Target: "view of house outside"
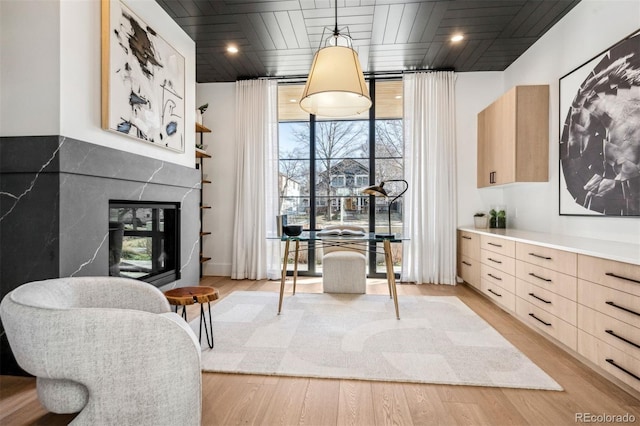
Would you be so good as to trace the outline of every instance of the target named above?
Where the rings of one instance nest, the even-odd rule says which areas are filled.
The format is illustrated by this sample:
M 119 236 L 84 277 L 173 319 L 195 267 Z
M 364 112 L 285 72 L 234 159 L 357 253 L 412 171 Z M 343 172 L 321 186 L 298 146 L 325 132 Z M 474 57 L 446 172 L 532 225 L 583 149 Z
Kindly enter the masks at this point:
M 363 188 L 387 180 L 403 178 L 403 159 L 402 82 L 398 80 L 384 81 L 375 81 L 376 98 L 376 118 L 374 122 L 374 134 L 370 135 L 369 115 L 338 120 L 318 119 L 312 122 L 309 115 L 300 109 L 297 102 L 304 85 L 280 85 L 279 90 L 279 173 L 280 213 L 287 215 L 287 223 L 303 225 L 304 229 L 322 229 L 329 225 L 345 224 L 361 226 L 367 231 L 372 230 L 379 233 L 389 233 L 388 201 L 405 189 L 402 183 L 390 182 L 384 186 L 391 198 L 375 197 L 373 207 L 370 203 L 371 197 L 361 192 Z M 298 267 L 301 272 L 319 273 L 321 269 L 322 248 L 305 247 L 301 254 Z M 391 232 L 402 234 L 402 197 L 391 206 Z M 385 273 L 383 254 L 368 259 L 375 259 L 376 269 L 370 269 L 370 274 Z M 401 260 L 401 244 L 393 244 L 396 267 L 398 271 Z M 382 253 L 381 243 L 376 251 Z

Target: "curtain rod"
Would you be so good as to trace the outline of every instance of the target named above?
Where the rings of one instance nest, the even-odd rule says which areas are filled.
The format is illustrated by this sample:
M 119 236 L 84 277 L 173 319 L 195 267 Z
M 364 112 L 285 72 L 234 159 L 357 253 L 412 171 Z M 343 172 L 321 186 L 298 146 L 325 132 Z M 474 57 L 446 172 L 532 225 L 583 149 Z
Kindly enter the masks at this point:
M 436 68 L 434 69 L 419 69 L 411 70 L 393 71 L 371 72 L 365 72 L 363 73 L 365 77 L 372 77 L 381 79 L 388 78 L 398 78 L 405 74 L 424 72 L 434 72 L 455 71 L 455 68 Z M 262 76 L 258 77 L 244 76 L 237 77 L 237 81 L 257 79 L 276 80 L 286 83 L 293 83 L 304 82 L 309 77 L 306 75 L 294 75 L 292 76 Z

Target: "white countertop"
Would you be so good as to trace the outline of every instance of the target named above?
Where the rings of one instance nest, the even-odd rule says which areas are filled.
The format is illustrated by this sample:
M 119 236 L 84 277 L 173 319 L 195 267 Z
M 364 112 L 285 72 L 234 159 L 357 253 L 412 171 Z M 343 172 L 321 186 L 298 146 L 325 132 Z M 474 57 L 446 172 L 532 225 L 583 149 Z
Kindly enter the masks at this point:
M 531 243 L 555 249 L 569 251 L 591 256 L 603 258 L 638 265 L 640 265 L 640 240 L 638 244 L 626 243 L 556 234 L 527 231 L 515 229 L 498 229 L 492 228 L 482 229 L 478 229 L 472 226 L 462 226 L 457 229 L 465 231 L 488 235 L 499 236 L 508 239 L 525 243 Z

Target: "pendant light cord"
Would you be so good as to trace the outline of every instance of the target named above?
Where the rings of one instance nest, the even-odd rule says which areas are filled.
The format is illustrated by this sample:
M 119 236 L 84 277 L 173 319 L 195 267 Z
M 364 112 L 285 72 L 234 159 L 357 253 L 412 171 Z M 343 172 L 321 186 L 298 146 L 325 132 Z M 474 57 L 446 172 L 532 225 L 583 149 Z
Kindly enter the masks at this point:
M 336 37 L 339 35 L 337 23 L 337 1 L 339 0 L 335 0 L 335 19 L 334 36 Z

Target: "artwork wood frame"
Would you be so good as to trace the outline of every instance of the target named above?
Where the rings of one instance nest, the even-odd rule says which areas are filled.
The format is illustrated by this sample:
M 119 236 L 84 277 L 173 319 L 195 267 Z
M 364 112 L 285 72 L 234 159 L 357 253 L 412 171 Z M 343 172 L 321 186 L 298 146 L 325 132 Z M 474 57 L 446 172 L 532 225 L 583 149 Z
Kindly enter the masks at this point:
M 559 215 L 617 217 L 640 217 L 640 101 L 640 30 L 638 30 L 559 79 L 559 124 L 560 128 L 559 155 Z
M 101 123 L 103 129 L 116 132 L 157 146 L 184 153 L 185 144 L 185 58 L 151 27 L 119 0 L 101 0 L 102 94 L 102 106 Z

